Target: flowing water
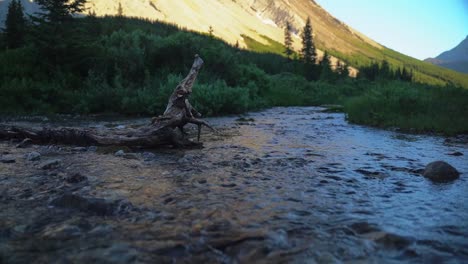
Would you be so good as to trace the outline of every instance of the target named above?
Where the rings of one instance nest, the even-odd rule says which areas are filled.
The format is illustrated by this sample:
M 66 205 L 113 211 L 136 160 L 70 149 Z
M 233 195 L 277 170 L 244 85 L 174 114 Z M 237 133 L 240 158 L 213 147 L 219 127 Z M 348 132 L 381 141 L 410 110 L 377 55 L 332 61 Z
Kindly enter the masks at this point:
M 287 107 L 251 113 L 241 122 L 234 117 L 214 118 L 208 121 L 221 130 L 220 135 L 201 135 L 206 148 L 191 150 L 124 150 L 135 153 L 124 157 L 114 156 L 115 149 L 98 148 L 86 150 L 63 146 L 33 146 L 28 149 L 15 149 L 13 143 L 0 142 L 0 151 L 17 159 L 13 164 L 0 164 L 0 259 L 8 263 L 51 262 L 171 263 L 186 262 L 217 263 L 370 263 L 468 263 L 468 143 L 466 137 L 450 138 L 399 133 L 348 124 L 341 113 L 324 113 L 321 108 Z M 445 160 L 461 172 L 459 179 L 449 183 L 434 183 L 420 175 L 426 164 L 436 160 Z M 113 205 L 112 213 L 103 213 L 88 206 L 56 206 L 53 200 L 70 193 L 87 199 L 104 198 L 103 207 Z M 142 119 L 125 121 L 80 123 L 99 127 L 142 124 Z M 43 161 L 59 158 L 59 164 L 53 169 L 39 169 Z M 40 161 L 28 161 L 21 157 L 34 150 L 42 154 Z M 88 178 L 80 183 L 63 182 L 68 177 L 77 173 Z

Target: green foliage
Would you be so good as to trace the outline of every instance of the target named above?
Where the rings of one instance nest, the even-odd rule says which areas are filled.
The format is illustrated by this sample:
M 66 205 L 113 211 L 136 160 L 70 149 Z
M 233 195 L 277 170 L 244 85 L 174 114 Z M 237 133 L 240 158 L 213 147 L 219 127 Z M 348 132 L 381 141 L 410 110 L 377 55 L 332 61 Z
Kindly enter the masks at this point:
M 241 35 L 248 48 L 253 51 L 261 53 L 270 53 L 282 55 L 284 54 L 284 46 L 280 43 L 264 35 L 259 36 L 264 39 L 266 43 L 267 44 L 264 44 L 246 35 Z
M 373 85 L 372 89 L 367 89 L 365 93 L 348 100 L 345 105 L 348 118 L 352 122 L 382 127 L 399 127 L 409 131 L 419 132 L 423 131 L 442 132 L 447 134 L 466 133 L 468 132 L 468 94 L 468 90 L 454 87 L 429 87 L 421 85 L 417 86 L 413 84 L 398 82 L 387 82 Z
M 286 26 L 284 30 L 284 44 L 285 48 L 284 52 L 287 58 L 290 59 L 294 52 L 292 46 L 292 40 L 291 29 L 292 31 L 291 25 L 289 21 L 287 21 L 286 24 Z
M 330 70 L 330 62 L 326 59 L 321 65 L 305 64 L 298 59 L 289 59 L 284 56 L 284 46 L 262 35 L 265 45 L 244 35 L 247 46 L 261 52 L 254 52 L 233 47 L 214 37 L 203 34 L 181 30 L 173 25 L 133 18 L 117 17 L 98 18 L 94 16 L 76 19 L 64 15 L 64 20 L 56 25 L 50 24 L 43 16 L 30 37 L 33 41 L 19 48 L 0 50 L 0 113 L 111 113 L 161 115 L 166 106 L 169 95 L 190 69 L 194 54 L 199 54 L 205 61 L 190 99 L 195 108 L 205 116 L 240 113 L 271 106 L 345 104 L 350 121 L 381 126 L 402 126 L 448 132 L 466 132 L 466 91 L 454 88 L 420 86 L 407 82 L 389 82 L 387 78 L 402 79 L 412 71 L 408 68 L 396 67 L 390 62 L 386 65 L 378 66 L 378 71 L 388 78 L 376 77 L 375 81 L 350 79 L 346 65 L 339 65 L 335 73 Z M 415 69 L 413 78 L 420 79 Z M 325 75 L 323 67 L 329 70 Z
M 360 78 L 364 78 L 368 80 L 398 80 L 410 82 L 413 80 L 413 71 L 409 70 L 405 67 L 400 67 L 394 70 L 390 66 L 389 62 L 387 60 L 383 60 L 381 64 L 374 62 L 368 66 L 362 67 L 361 66 L 360 71 L 357 77 Z
M 26 32 L 26 21 L 23 10 L 23 6 L 19 0 L 12 0 L 8 7 L 8 11 L 5 22 L 5 32 L 6 44 L 8 48 L 12 49 L 17 48 L 23 45 Z
M 313 34 L 311 22 L 310 18 L 308 17 L 305 25 L 301 35 L 302 40 L 302 44 L 301 57 L 305 64 L 315 64 L 316 60 L 316 53 L 315 44 L 313 38 Z

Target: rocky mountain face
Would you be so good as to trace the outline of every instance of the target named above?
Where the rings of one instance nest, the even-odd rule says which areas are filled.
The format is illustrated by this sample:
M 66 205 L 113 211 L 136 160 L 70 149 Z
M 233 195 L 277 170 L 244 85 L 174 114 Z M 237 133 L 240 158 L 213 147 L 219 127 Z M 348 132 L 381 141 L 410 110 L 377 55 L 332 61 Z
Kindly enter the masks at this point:
M 468 73 L 468 35 L 461 43 L 454 48 L 448 51 L 445 51 L 435 58 L 429 58 L 424 61 L 426 61 L 439 66 L 455 70 L 464 73 Z
M 99 16 L 116 15 L 120 2 L 125 16 L 146 18 L 152 20 L 157 20 L 175 24 L 184 29 L 208 33 L 209 29 L 213 30 L 212 34 L 232 44 L 238 43 L 240 47 L 248 48 L 246 36 L 265 45 L 271 45 L 271 41 L 284 43 L 284 28 L 287 20 L 292 24 L 293 32 L 293 46 L 297 52 L 302 47 L 300 33 L 308 16 L 311 20 L 319 59 L 322 54 L 321 50 L 333 51 L 334 55 L 353 65 L 365 64 L 386 59 L 395 67 L 400 67 L 404 66 L 417 69 L 416 81 L 437 84 L 444 84 L 455 79 L 464 86 L 468 86 L 468 82 L 462 74 L 455 73 L 415 59 L 389 49 L 381 45 L 348 26 L 334 17 L 312 0 L 119 0 L 88 0 L 86 12 L 92 12 Z M 4 20 L 8 4 L 12 0 L 0 0 L 0 26 Z M 38 9 L 33 0 L 21 0 L 27 13 L 31 13 Z M 336 64 L 337 58 L 331 57 L 332 66 Z M 351 68 L 351 75 L 355 75 L 357 71 Z
M 264 44 L 268 44 L 268 40 L 261 36 L 265 36 L 283 44 L 284 36 L 284 27 L 287 20 L 292 24 L 294 45 L 296 49 L 300 49 L 300 31 L 304 27 L 307 16 L 311 18 L 315 36 L 319 47 L 337 50 L 341 52 L 355 52 L 359 51 L 358 43 L 365 43 L 381 49 L 381 46 L 333 17 L 312 0 L 181 0 L 133 0 L 131 1 L 120 1 L 123 9 L 124 15 L 147 18 L 176 24 L 183 28 L 204 32 L 208 32 L 209 27 L 213 27 L 213 34 L 233 44 L 237 42 L 242 46 L 246 47 L 242 35 L 246 35 Z M 119 1 L 111 0 L 89 0 L 87 5 L 88 11 L 93 11 L 99 16 L 117 14 Z M 31 13 L 37 10 L 37 6 L 33 0 L 21 0 L 27 13 Z M 0 23 L 4 20 L 9 0 L 0 0 Z

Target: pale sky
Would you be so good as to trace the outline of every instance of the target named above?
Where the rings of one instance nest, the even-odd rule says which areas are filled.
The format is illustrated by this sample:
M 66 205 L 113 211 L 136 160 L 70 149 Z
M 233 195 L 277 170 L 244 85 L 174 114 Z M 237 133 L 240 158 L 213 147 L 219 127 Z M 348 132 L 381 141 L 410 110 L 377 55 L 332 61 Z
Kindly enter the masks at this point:
M 445 51 L 453 48 L 468 36 L 468 0 L 343 0 L 314 0 L 335 17 L 374 40 L 387 47 L 407 55 L 420 59 L 435 57 Z

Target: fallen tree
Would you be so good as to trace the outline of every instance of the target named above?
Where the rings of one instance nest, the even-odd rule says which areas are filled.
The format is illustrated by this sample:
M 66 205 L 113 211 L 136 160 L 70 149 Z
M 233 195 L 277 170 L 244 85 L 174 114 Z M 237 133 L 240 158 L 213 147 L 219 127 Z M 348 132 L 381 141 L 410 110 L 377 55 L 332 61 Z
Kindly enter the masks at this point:
M 36 144 L 47 144 L 51 143 L 62 144 L 107 146 L 105 145 L 126 146 L 157 147 L 163 145 L 172 145 L 178 147 L 199 147 L 203 144 L 199 142 L 202 125 L 214 130 L 207 122 L 199 118 L 201 115 L 193 107 L 189 101 L 189 97 L 192 92 L 193 85 L 203 64 L 203 60 L 196 54 L 195 59 L 190 71 L 187 76 L 177 85 L 170 97 L 165 111 L 163 115 L 153 118 L 149 124 L 137 129 L 128 129 L 124 131 L 119 131 L 63 127 L 55 128 L 39 127 L 41 128 L 30 128 L 4 125 L 0 125 L 0 139 L 18 139 L 20 140 L 29 139 Z M 190 123 L 198 126 L 198 141 L 195 142 L 188 139 L 184 130 L 184 126 Z

